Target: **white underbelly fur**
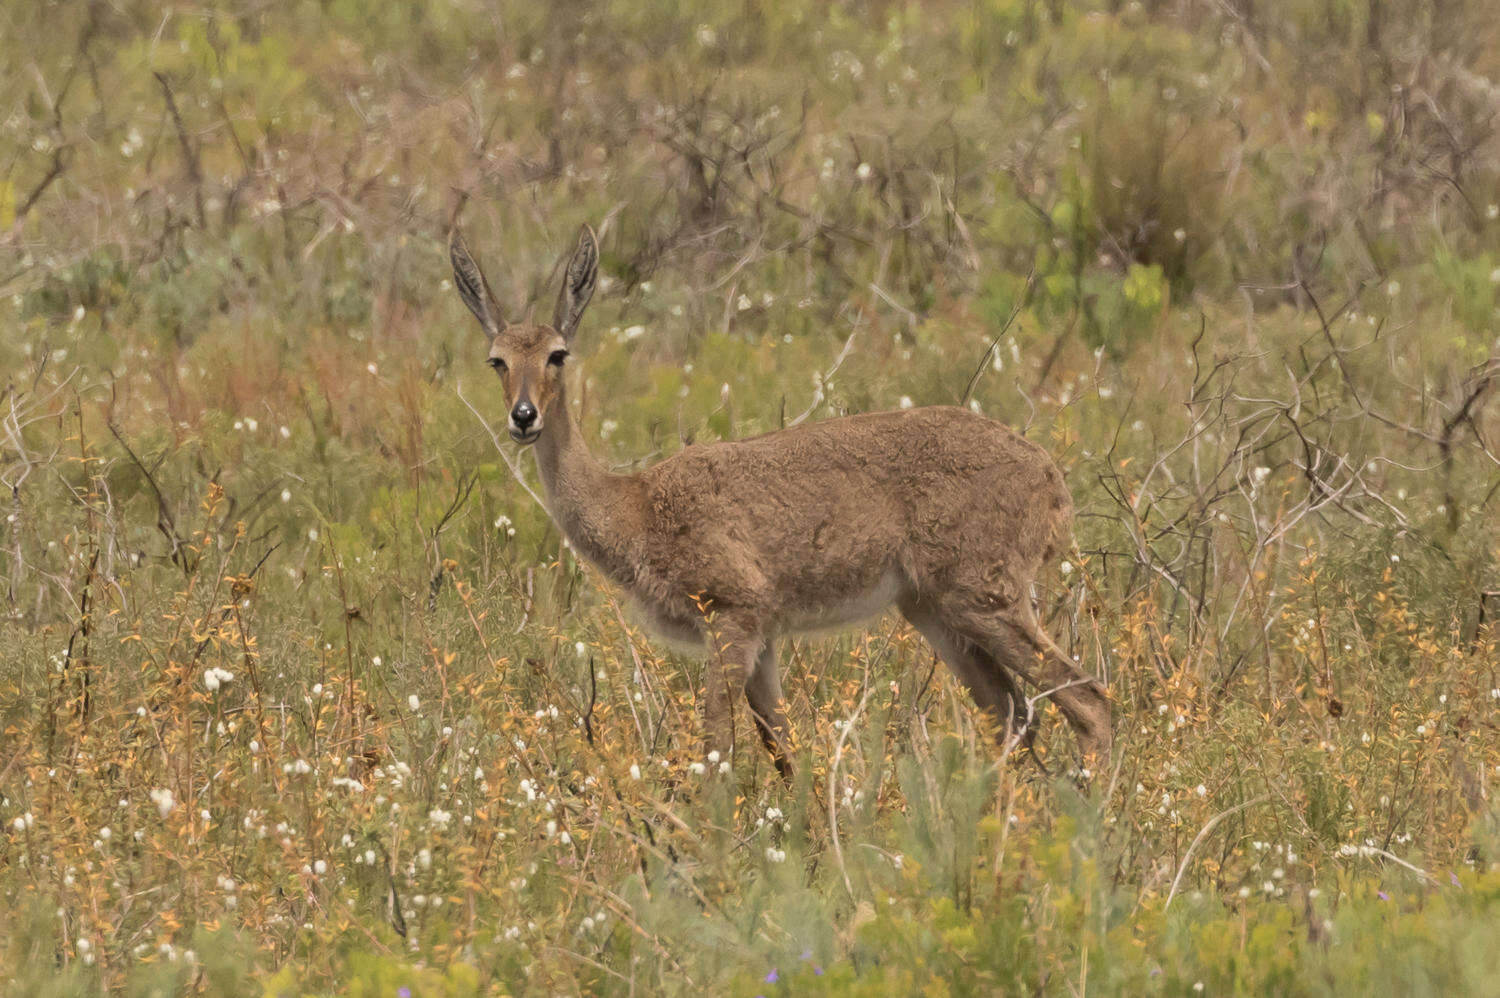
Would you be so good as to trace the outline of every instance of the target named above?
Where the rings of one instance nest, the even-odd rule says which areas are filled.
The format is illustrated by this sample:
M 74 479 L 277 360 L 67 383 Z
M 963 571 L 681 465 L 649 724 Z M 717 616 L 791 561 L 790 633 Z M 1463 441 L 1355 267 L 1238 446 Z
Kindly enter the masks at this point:
M 802 633 L 840 629 L 863 622 L 879 614 L 892 604 L 902 589 L 903 581 L 898 572 L 890 570 L 880 577 L 876 584 L 868 589 L 847 594 L 840 599 L 825 605 L 809 608 L 806 612 L 797 614 L 782 622 L 783 632 Z
M 842 598 L 822 606 L 813 607 L 775 622 L 775 632 L 781 634 L 803 634 L 837 630 L 858 624 L 878 615 L 893 603 L 903 588 L 903 579 L 897 571 L 889 570 L 869 589 L 846 594 Z M 701 630 L 687 627 L 656 614 L 645 601 L 631 600 L 628 607 L 632 616 L 644 623 L 649 634 L 675 651 L 691 655 L 702 655 L 706 648 Z
M 689 628 L 656 613 L 643 601 L 631 600 L 627 607 L 630 615 L 644 624 L 646 630 L 651 637 L 676 652 L 689 655 L 702 655 L 706 649 L 702 632 L 696 628 Z

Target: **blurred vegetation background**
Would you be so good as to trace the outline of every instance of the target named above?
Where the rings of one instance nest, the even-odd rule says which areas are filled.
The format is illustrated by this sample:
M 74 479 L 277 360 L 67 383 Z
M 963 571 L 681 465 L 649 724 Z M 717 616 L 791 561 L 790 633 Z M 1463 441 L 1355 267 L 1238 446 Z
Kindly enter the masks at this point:
M 205 2 L 75 1 L 7 4 L 0 12 L 0 466 L 0 576 L 0 978 L 21 993 L 809 993 L 1496 993 L 1500 679 L 1490 626 L 1500 608 L 1494 382 L 1500 371 L 1500 20 L 1485 0 L 1005 0 L 817 3 Z M 751 753 L 720 774 L 696 757 L 695 666 L 643 640 L 522 487 L 531 460 L 492 436 L 504 413 L 479 337 L 449 284 L 444 241 L 456 219 L 514 315 L 548 307 L 578 224 L 599 229 L 603 274 L 577 348 L 577 414 L 607 463 L 636 468 L 689 445 L 852 412 L 966 401 L 1055 453 L 1076 499 L 1078 543 L 1042 594 L 1052 630 L 1112 687 L 1121 734 L 1110 772 L 1070 775 L 1068 736 L 1054 717 L 1037 757 L 997 761 L 945 672 L 898 621 L 784 650 L 792 720 L 803 736 L 802 782 L 788 789 Z

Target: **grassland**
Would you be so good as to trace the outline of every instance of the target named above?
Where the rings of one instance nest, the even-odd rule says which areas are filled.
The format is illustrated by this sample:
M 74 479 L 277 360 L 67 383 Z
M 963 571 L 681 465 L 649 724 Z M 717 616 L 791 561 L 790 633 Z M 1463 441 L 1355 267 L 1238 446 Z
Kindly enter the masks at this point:
M 1491 398 L 1500 363 L 1500 27 L 1481 0 L 1359 0 L 759 4 L 151 3 L 9 4 L 0 14 L 0 504 L 0 983 L 13 994 L 1105 994 L 1500 994 L 1500 677 L 1495 636 L 1500 427 Z M 1056 454 L 1077 505 L 1076 544 L 1041 592 L 1051 632 L 1111 684 L 1119 732 L 1109 765 L 1081 774 L 1065 724 L 1049 713 L 1035 755 L 999 760 L 953 681 L 897 618 L 783 650 L 800 779 L 785 787 L 756 749 L 722 772 L 701 757 L 693 691 L 701 666 L 644 638 L 598 575 L 575 561 L 530 493 L 531 459 L 495 433 L 504 411 L 478 335 L 446 278 L 445 234 L 458 216 L 503 301 L 545 311 L 578 224 L 599 228 L 604 275 L 577 345 L 576 414 L 605 461 L 633 468 L 686 446 L 856 411 L 972 400 Z

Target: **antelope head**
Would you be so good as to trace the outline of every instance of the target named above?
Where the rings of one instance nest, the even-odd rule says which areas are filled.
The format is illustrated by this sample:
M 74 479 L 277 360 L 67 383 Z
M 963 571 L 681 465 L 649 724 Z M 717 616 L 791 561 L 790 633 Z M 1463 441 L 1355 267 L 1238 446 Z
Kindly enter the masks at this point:
M 469 253 L 460 233 L 455 227 L 450 242 L 450 256 L 458 292 L 489 340 L 488 363 L 501 378 L 508 411 L 508 431 L 513 440 L 525 446 L 536 442 L 553 416 L 553 407 L 563 395 L 563 369 L 580 320 L 595 288 L 598 265 L 598 245 L 591 227 L 582 226 L 577 247 L 566 269 L 551 325 L 506 321 L 480 267 Z M 564 420 L 567 414 L 558 412 L 555 418 Z

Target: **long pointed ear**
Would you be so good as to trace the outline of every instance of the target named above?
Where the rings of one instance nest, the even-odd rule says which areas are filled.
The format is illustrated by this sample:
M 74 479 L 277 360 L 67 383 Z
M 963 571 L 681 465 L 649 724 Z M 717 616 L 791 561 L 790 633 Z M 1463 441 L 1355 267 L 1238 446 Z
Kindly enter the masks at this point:
M 576 331 L 578 323 L 594 291 L 597 276 L 599 255 L 597 241 L 593 230 L 586 224 L 581 227 L 578 245 L 566 269 L 564 280 L 556 305 L 553 325 L 564 338 L 571 341 Z
M 450 258 L 453 269 L 456 287 L 463 301 L 479 322 L 486 336 L 493 339 L 506 325 L 494 297 L 480 268 L 469 253 L 459 229 L 455 226 L 450 237 Z

